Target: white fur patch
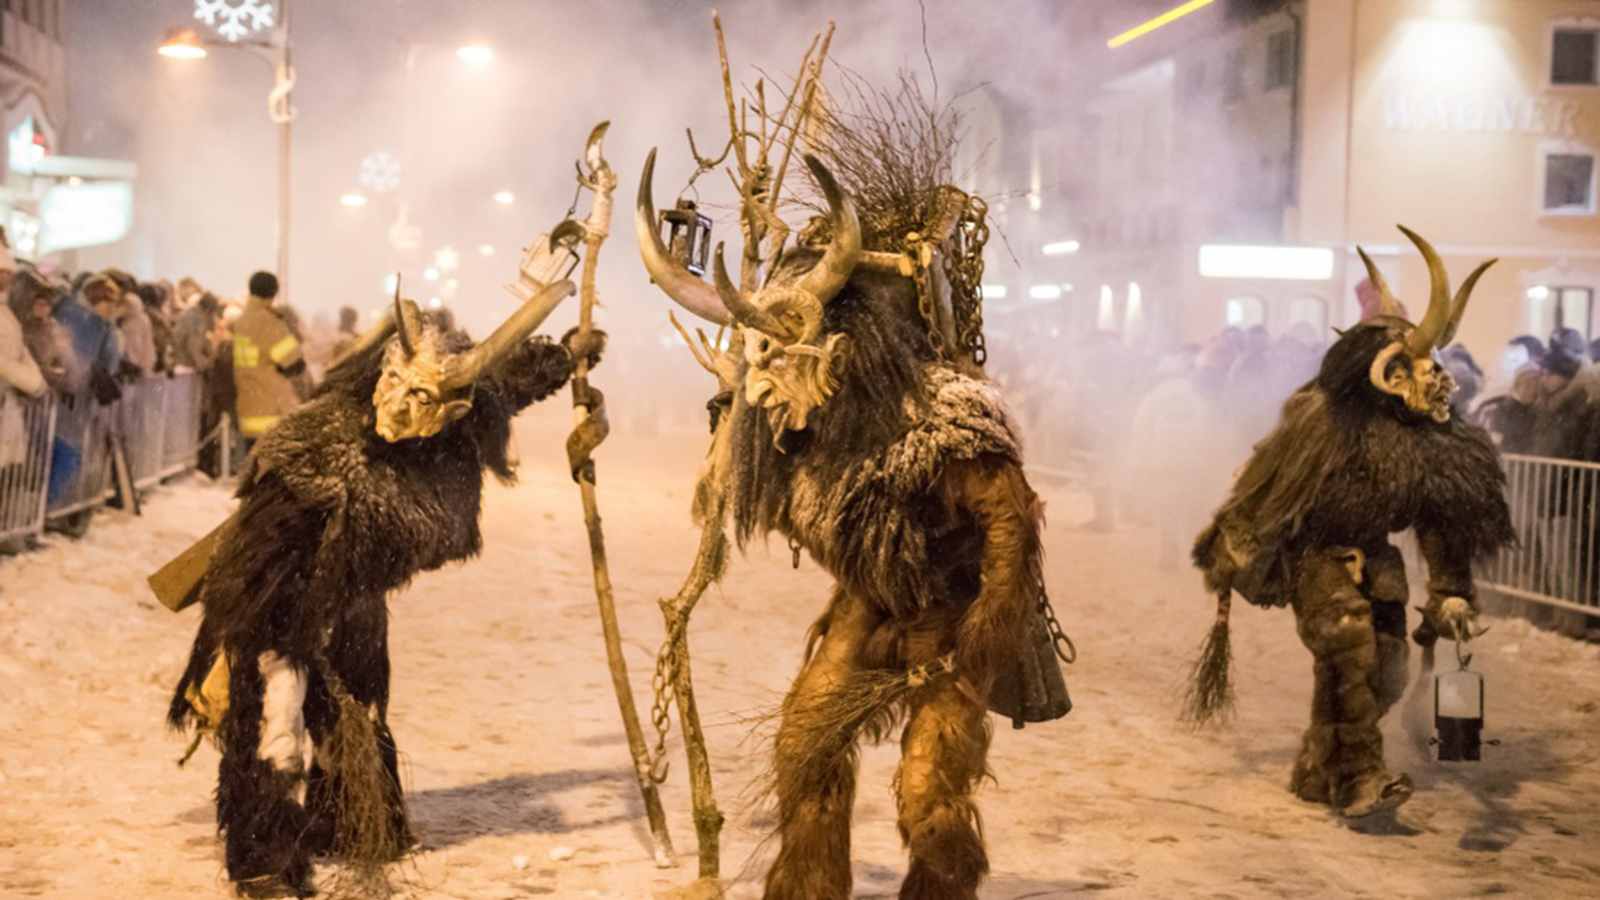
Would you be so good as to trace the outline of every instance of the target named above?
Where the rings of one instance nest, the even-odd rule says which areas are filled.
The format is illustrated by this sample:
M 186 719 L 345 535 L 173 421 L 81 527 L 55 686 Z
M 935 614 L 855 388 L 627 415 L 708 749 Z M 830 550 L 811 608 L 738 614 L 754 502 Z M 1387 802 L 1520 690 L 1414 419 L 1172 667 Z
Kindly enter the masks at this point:
M 309 767 L 312 749 L 306 730 L 303 712 L 307 689 L 307 678 L 304 672 L 273 651 L 265 651 L 258 658 L 258 665 L 265 685 L 258 756 L 272 765 L 275 770 L 303 775 Z M 298 790 L 300 802 L 304 802 L 305 785 L 303 780 Z

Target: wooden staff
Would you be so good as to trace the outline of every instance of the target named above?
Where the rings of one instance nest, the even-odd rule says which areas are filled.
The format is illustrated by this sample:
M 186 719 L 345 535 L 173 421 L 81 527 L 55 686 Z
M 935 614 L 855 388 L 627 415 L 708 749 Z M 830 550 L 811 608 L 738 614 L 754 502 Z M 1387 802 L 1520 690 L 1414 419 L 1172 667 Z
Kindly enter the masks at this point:
M 691 569 L 676 595 L 659 600 L 668 636 L 657 671 L 670 673 L 669 683 L 677 706 L 689 768 L 692 803 L 698 844 L 699 877 L 693 897 L 720 897 L 720 830 L 725 820 L 715 801 L 709 756 L 694 693 L 687 635 L 690 615 L 707 588 L 723 576 L 729 551 L 725 530 L 728 498 L 725 487 L 731 466 L 730 413 L 724 413 L 715 429 L 708 464 L 696 494 L 701 498 L 694 513 L 702 533 Z M 816 35 L 808 48 L 782 114 L 768 132 L 764 88 L 758 88 L 758 116 L 762 121 L 762 132 L 755 136 L 740 124 L 734 101 L 730 65 L 720 16 L 712 15 L 737 174 L 729 173 L 742 198 L 740 219 L 745 243 L 741 269 L 741 286 L 749 292 L 759 287 L 762 242 L 769 230 L 787 231 L 775 214 L 782 175 L 774 181 L 768 157 L 786 126 L 797 96 L 801 105 L 785 145 L 784 166 L 811 108 L 833 31 L 831 21 L 825 34 Z M 720 349 L 721 332 L 714 342 L 699 334 L 701 354 L 687 332 L 672 318 L 698 362 L 716 377 L 722 394 L 736 389 L 740 337 L 735 329 L 728 350 Z M 745 141 L 755 137 L 754 158 Z M 705 169 L 707 163 L 695 153 L 697 162 Z M 820 40 L 822 52 L 813 58 Z
M 588 385 L 589 360 L 586 354 L 576 358 L 571 382 L 576 421 L 566 446 L 572 474 L 579 487 L 593 566 L 593 577 L 609 668 L 651 833 L 655 864 L 663 869 L 674 865 L 674 853 L 648 750 L 635 705 L 622 646 L 595 487 L 595 467 L 589 453 L 603 441 L 609 432 L 602 393 Z M 602 141 L 610 122 L 601 122 L 591 131 L 586 148 L 587 175 L 580 174 L 580 183 L 594 192 L 595 200 L 589 217 L 582 226 L 586 246 L 581 283 L 578 346 L 585 346 L 593 330 L 593 312 L 596 301 L 596 273 L 600 247 L 608 237 L 617 177 L 602 155 Z

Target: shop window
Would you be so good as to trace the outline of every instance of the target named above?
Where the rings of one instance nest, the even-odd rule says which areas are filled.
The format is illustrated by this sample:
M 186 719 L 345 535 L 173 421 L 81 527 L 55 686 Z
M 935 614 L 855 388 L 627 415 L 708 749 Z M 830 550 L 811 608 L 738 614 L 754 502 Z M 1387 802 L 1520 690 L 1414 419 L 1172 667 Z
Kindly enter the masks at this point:
M 1584 28 L 1558 27 L 1553 32 L 1550 79 L 1553 85 L 1600 85 L 1600 28 Z
M 1267 42 L 1265 89 L 1269 91 L 1280 88 L 1291 86 L 1295 79 L 1295 36 L 1293 30 L 1286 29 L 1270 35 Z
M 1588 215 L 1596 213 L 1596 155 L 1590 151 L 1575 149 L 1543 150 L 1542 157 L 1542 196 L 1541 209 L 1545 214 Z
M 1247 329 L 1265 324 L 1265 305 L 1259 297 L 1249 296 L 1228 298 L 1225 304 L 1225 317 L 1224 326 L 1232 328 Z

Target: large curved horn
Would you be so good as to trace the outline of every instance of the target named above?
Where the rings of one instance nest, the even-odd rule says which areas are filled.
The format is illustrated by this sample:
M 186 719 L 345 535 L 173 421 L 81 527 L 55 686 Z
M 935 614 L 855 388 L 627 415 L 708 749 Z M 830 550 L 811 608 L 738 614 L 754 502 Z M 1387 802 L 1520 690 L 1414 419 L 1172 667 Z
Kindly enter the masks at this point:
M 733 284 L 725 265 L 723 244 L 719 242 L 714 252 L 713 275 L 720 301 L 739 325 L 760 331 L 774 337 L 782 337 L 784 330 L 781 324 L 765 309 L 754 303 Z
M 1400 224 L 1399 229 L 1417 248 L 1426 262 L 1430 278 L 1429 306 L 1423 318 L 1407 338 L 1406 350 L 1414 358 L 1420 358 L 1428 355 L 1439 343 L 1448 326 L 1452 310 L 1448 274 L 1442 261 L 1432 246 L 1424 238 Z
M 641 173 L 635 219 L 637 238 L 642 260 L 653 281 L 673 300 L 695 315 L 719 325 L 729 324 L 732 318 L 719 299 L 716 291 L 673 259 L 659 235 L 652 195 L 653 169 L 657 150 L 652 147 Z
M 1481 275 L 1499 260 L 1491 259 L 1479 265 L 1467 278 L 1456 292 L 1452 306 L 1452 311 L 1444 332 L 1440 336 L 1438 346 L 1443 347 L 1448 346 L 1454 339 L 1472 292 Z
M 397 272 L 393 302 L 393 315 L 398 335 L 405 356 L 408 360 L 415 355 L 415 344 L 411 329 L 414 322 L 407 315 L 401 299 L 400 278 Z
M 445 391 L 456 390 L 470 386 L 498 361 L 518 345 L 539 326 L 556 306 L 576 290 L 572 281 L 565 280 L 545 287 L 520 307 L 486 339 L 461 355 L 443 380 L 442 387 Z
M 1379 293 L 1380 297 L 1379 315 L 1397 318 L 1404 318 L 1404 308 L 1394 296 L 1388 286 L 1380 271 L 1364 249 L 1357 245 L 1357 251 L 1367 271 L 1368 279 Z
M 825 306 L 847 282 L 861 258 L 862 250 L 862 235 L 858 217 L 850 198 L 843 192 L 830 170 L 815 156 L 807 152 L 803 158 L 828 203 L 832 225 L 832 240 L 820 261 L 798 281 L 797 287 L 815 296 Z

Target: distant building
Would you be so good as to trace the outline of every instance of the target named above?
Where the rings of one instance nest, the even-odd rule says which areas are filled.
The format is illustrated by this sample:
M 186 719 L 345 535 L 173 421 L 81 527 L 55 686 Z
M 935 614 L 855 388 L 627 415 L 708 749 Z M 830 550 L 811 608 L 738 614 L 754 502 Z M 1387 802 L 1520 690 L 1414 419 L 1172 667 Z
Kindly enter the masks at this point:
M 133 165 L 121 161 L 84 159 L 63 155 L 57 136 L 66 132 L 68 67 L 62 32 L 67 0 L 0 0 L 0 104 L 6 141 L 0 156 L 0 219 L 18 256 L 39 259 L 121 238 L 131 224 Z
M 1600 292 L 1600 210 L 1597 206 L 1597 150 L 1600 146 L 1600 0 L 1222 0 L 1111 49 L 1107 40 L 1180 4 L 1173 0 L 1128 0 L 1075 13 L 1068 61 L 1082 83 L 1072 97 L 1069 150 L 1078 154 L 1052 230 L 1077 243 L 1076 252 L 1032 259 L 1026 276 L 1033 285 L 1073 284 L 1059 317 L 1079 332 L 1098 329 L 1162 343 L 1204 339 L 1227 325 L 1323 335 L 1356 319 L 1354 286 L 1365 274 L 1353 250 L 1358 242 L 1372 252 L 1396 292 L 1418 304 L 1427 296 L 1427 272 L 1393 225 L 1404 222 L 1437 245 L 1457 281 L 1484 257 L 1502 258 L 1480 285 L 1461 337 L 1482 357 L 1519 332 L 1547 335 L 1557 322 L 1600 338 L 1594 300 Z

